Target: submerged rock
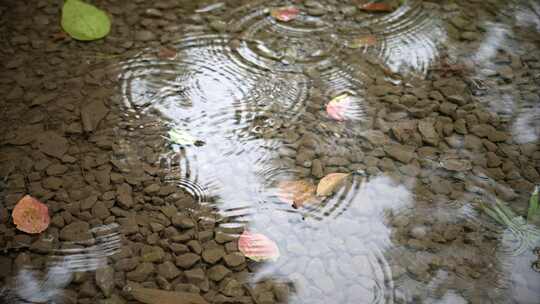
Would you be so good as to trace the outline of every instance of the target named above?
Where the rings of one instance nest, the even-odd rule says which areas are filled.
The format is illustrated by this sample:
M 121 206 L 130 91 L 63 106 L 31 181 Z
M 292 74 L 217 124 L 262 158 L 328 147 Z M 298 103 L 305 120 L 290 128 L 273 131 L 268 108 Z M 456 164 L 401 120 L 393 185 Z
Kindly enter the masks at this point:
M 60 232 L 59 236 L 60 240 L 71 241 L 78 241 L 91 240 L 92 236 L 89 229 L 90 227 L 87 222 L 78 221 L 70 224 L 64 227 Z
M 61 159 L 63 155 L 67 152 L 68 148 L 68 141 L 63 137 L 54 132 L 50 131 L 48 132 L 42 133 L 37 137 L 37 141 L 39 149 L 42 153 Z
M 84 131 L 91 132 L 95 130 L 101 121 L 107 114 L 109 110 L 108 109 L 101 100 L 96 100 L 86 105 L 81 108 L 81 119 Z
M 415 148 L 410 146 L 403 145 L 397 144 L 392 144 L 384 146 L 384 151 L 391 157 L 406 164 L 410 162 L 415 156 Z
M 103 292 L 104 296 L 108 298 L 111 294 L 114 288 L 114 269 L 109 266 L 105 266 L 107 267 L 100 268 L 96 271 L 95 276 L 95 280 L 97 285 L 100 289 Z

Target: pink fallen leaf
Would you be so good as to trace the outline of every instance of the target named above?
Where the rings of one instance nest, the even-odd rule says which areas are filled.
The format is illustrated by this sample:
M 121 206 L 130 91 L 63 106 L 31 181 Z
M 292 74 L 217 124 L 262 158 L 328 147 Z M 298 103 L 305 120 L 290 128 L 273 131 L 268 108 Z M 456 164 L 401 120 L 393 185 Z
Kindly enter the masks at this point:
M 366 4 L 360 5 L 360 10 L 366 11 L 369 12 L 392 12 L 394 9 L 390 4 L 381 2 L 372 2 Z
M 277 8 L 271 11 L 270 15 L 275 19 L 283 22 L 287 22 L 292 20 L 296 18 L 299 15 L 300 11 L 298 8 L 294 7 L 290 6 L 292 7 L 285 7 Z
M 327 104 L 326 109 L 328 115 L 331 118 L 338 121 L 342 121 L 356 119 L 361 119 L 365 114 L 362 101 L 359 97 L 345 93 L 338 96 L 334 98 Z
M 20 199 L 13 210 L 12 215 L 13 221 L 17 229 L 30 234 L 40 233 L 45 230 L 46 230 L 50 223 L 50 219 L 47 206 L 35 198 L 29 195 L 25 195 L 22 199 Z
M 269 260 L 277 260 L 280 255 L 279 249 L 275 242 L 270 239 L 266 236 L 262 234 L 258 233 L 253 233 L 245 230 L 239 238 L 238 241 L 238 245 L 239 251 L 243 254 L 248 258 L 257 262 Z
M 307 181 L 303 180 L 296 180 L 292 181 L 283 181 L 278 184 L 278 190 L 279 188 L 278 196 L 282 202 L 293 204 L 297 208 L 301 207 L 305 203 L 309 201 L 315 197 L 315 193 L 316 187 L 311 183 Z
M 327 104 L 326 109 L 328 115 L 333 119 L 339 121 L 343 121 L 347 118 L 345 118 L 345 113 L 347 109 L 349 106 L 349 102 L 348 95 L 344 94 L 338 96 L 334 98 Z

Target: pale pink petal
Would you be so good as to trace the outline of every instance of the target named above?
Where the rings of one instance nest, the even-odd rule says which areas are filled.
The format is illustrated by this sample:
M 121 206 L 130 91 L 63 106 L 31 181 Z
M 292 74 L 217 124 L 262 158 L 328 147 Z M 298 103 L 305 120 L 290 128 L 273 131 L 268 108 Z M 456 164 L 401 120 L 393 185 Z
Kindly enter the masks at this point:
M 243 253 L 246 257 L 255 261 L 276 260 L 280 255 L 279 249 L 274 241 L 273 241 L 266 236 L 262 234 L 258 233 L 252 233 L 246 230 L 245 230 L 240 237 L 238 241 L 238 245 L 239 251 Z

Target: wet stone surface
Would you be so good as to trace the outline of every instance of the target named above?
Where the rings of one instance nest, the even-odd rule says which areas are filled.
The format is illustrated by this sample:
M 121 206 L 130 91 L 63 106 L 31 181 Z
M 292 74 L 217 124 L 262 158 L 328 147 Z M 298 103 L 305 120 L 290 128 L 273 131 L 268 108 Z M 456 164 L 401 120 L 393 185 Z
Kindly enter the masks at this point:
M 397 9 L 392 12 L 371 12 L 366 1 L 161 1 L 94 1 L 113 18 L 112 32 L 102 40 L 83 43 L 64 36 L 59 25 L 61 2 L 34 1 L 0 2 L 1 61 L 0 80 L 0 280 L 0 303 L 138 303 L 133 288 L 181 292 L 199 295 L 210 303 L 538 303 L 540 288 L 538 226 L 530 226 L 531 235 L 517 234 L 498 224 L 481 210 L 478 201 L 504 201 L 516 213 L 525 217 L 530 193 L 540 181 L 539 116 L 540 108 L 539 6 L 533 1 L 443 2 L 419 1 L 381 1 Z M 52 222 L 42 234 L 27 234 L 16 229 L 10 216 L 16 202 L 27 193 L 47 204 Z M 284 200 L 280 182 L 301 180 L 316 186 L 327 174 L 352 173 L 331 195 L 307 201 L 304 205 Z M 254 262 L 239 250 L 238 237 L 246 230 L 262 233 L 277 243 L 281 255 L 274 261 Z M 344 119 L 335 120 L 326 109 L 330 100 L 342 94 L 354 96 L 354 106 L 339 108 Z M 289 22 L 275 20 L 268 10 L 291 5 L 298 7 L 301 13 Z M 168 132 L 176 127 L 202 143 L 181 146 L 171 143 Z

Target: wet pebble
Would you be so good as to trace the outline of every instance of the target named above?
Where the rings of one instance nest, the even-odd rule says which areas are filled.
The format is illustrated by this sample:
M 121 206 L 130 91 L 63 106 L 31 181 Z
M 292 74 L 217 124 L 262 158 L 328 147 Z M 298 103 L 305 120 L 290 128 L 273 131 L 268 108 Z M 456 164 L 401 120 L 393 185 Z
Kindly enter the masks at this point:
M 145 42 L 149 41 L 154 40 L 157 38 L 155 34 L 151 31 L 147 30 L 140 30 L 135 33 L 135 39 L 139 41 Z
M 176 259 L 175 264 L 185 269 L 189 269 L 201 260 L 201 258 L 199 255 L 192 253 L 186 253 L 176 257 Z
M 90 227 L 88 223 L 80 221 L 76 221 L 66 226 L 60 230 L 60 234 L 59 236 L 61 240 L 70 241 L 80 241 L 89 240 L 93 237 L 90 232 Z
M 107 267 L 100 268 L 96 270 L 95 275 L 95 281 L 97 285 L 102 292 L 105 297 L 110 297 L 114 288 L 114 269 L 109 266 L 105 266 Z
M 224 261 L 227 266 L 234 267 L 239 266 L 245 263 L 245 258 L 241 253 L 237 252 L 233 252 L 224 256 Z
M 164 263 L 158 265 L 157 268 L 157 273 L 161 276 L 168 280 L 170 280 L 174 279 L 180 275 L 181 273 L 179 269 L 173 263 L 169 261 L 165 261 Z
M 218 264 L 218 265 L 211 267 L 208 271 L 208 275 L 209 279 L 216 282 L 220 281 L 232 272 L 229 269 L 222 265 Z

